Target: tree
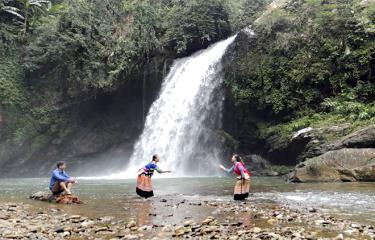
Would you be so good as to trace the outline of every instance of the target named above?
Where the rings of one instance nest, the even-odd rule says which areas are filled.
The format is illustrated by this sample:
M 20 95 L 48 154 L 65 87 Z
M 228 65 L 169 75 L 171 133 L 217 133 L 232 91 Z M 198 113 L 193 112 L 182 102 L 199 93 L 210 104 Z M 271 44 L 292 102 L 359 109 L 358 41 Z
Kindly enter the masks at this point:
M 12 0 L 8 1 L 9 5 L 5 5 L 4 2 L 0 6 L 2 11 L 6 12 L 14 16 L 19 19 L 22 26 L 22 30 L 25 36 L 27 32 L 30 25 L 34 25 L 40 16 L 50 9 L 52 4 L 51 1 L 45 0 Z

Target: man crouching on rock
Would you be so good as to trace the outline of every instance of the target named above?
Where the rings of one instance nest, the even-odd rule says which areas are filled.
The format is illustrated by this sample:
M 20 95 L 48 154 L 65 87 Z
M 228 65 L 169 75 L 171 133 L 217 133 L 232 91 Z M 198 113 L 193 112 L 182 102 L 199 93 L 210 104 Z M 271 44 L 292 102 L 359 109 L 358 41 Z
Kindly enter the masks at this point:
M 66 163 L 64 162 L 59 162 L 57 163 L 57 167 L 52 173 L 52 174 L 49 187 L 53 194 L 54 195 L 61 195 L 59 194 L 71 195 L 71 189 L 73 185 L 73 184 L 77 183 L 76 179 L 72 178 L 64 171 L 66 167 Z

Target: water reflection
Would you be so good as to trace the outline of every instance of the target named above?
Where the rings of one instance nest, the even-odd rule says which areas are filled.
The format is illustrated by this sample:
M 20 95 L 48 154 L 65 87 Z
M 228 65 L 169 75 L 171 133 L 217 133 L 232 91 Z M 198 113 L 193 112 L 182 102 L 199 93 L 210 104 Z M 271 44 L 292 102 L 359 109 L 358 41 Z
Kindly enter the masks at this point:
M 137 218 L 136 218 L 138 223 L 141 225 L 147 225 L 151 224 L 151 218 L 150 220 L 151 212 L 150 210 L 152 206 L 150 200 L 145 200 L 135 205 L 135 210 Z

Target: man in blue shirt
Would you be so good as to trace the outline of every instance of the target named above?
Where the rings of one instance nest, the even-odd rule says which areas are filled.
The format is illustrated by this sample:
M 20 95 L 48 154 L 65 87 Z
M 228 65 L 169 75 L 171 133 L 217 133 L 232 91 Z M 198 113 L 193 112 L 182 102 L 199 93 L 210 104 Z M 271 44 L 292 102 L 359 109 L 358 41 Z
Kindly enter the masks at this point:
M 69 195 L 71 194 L 71 189 L 73 185 L 73 184 L 77 183 L 76 179 L 72 178 L 65 172 L 66 164 L 65 162 L 59 162 L 57 163 L 57 167 L 52 173 L 52 174 L 49 187 L 53 194 L 55 195 L 59 195 L 62 193 Z

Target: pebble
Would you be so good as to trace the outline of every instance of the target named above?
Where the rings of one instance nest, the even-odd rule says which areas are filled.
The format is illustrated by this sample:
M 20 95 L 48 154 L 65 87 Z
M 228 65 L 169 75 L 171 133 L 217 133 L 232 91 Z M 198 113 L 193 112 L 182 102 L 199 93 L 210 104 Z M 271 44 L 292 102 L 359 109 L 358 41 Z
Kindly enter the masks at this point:
M 99 227 L 94 230 L 95 232 L 95 233 L 103 231 L 107 231 L 108 229 L 108 227 Z
M 230 239 L 234 240 L 243 239 L 304 239 L 317 240 L 328 231 L 331 235 L 329 239 L 334 239 L 338 240 L 345 239 L 375 239 L 375 230 L 373 226 L 364 226 L 348 220 L 342 220 L 311 210 L 296 210 L 286 207 L 274 205 L 249 204 L 220 201 L 212 203 L 206 202 L 192 202 L 185 200 L 165 199 L 169 202 L 187 203 L 185 207 L 189 205 L 200 206 L 204 208 L 209 208 L 207 212 L 218 212 L 217 219 L 211 215 L 200 219 L 196 216 L 192 217 L 189 211 L 185 217 L 179 213 L 175 214 L 181 221 L 171 225 L 153 225 L 149 223 L 137 227 L 137 223 L 134 219 L 126 223 L 122 220 L 109 216 L 104 216 L 96 219 L 92 219 L 79 215 L 70 215 L 61 210 L 55 211 L 33 211 L 28 209 L 28 205 L 24 204 L 0 206 L 0 239 L 12 238 L 17 239 L 111 239 L 157 239 L 170 239 L 174 236 L 179 238 L 194 239 Z M 157 200 L 153 209 L 158 209 Z M 294 224 L 299 221 L 304 224 Z M 9 211 L 10 207 L 16 211 Z
M 333 240 L 344 240 L 344 238 L 343 234 L 340 233 L 340 234 L 333 238 Z
M 189 226 L 193 225 L 195 223 L 191 220 L 187 220 L 189 221 L 185 221 L 183 225 L 186 227 Z
M 258 227 L 254 227 L 252 230 L 252 232 L 257 233 L 261 232 L 262 230 L 262 229 Z
M 128 223 L 126 226 L 127 228 L 131 228 L 136 226 L 136 221 L 133 220 L 129 222 Z
M 208 224 L 214 221 L 216 219 L 214 217 L 210 216 L 208 217 L 204 220 L 202 221 L 202 225 Z

